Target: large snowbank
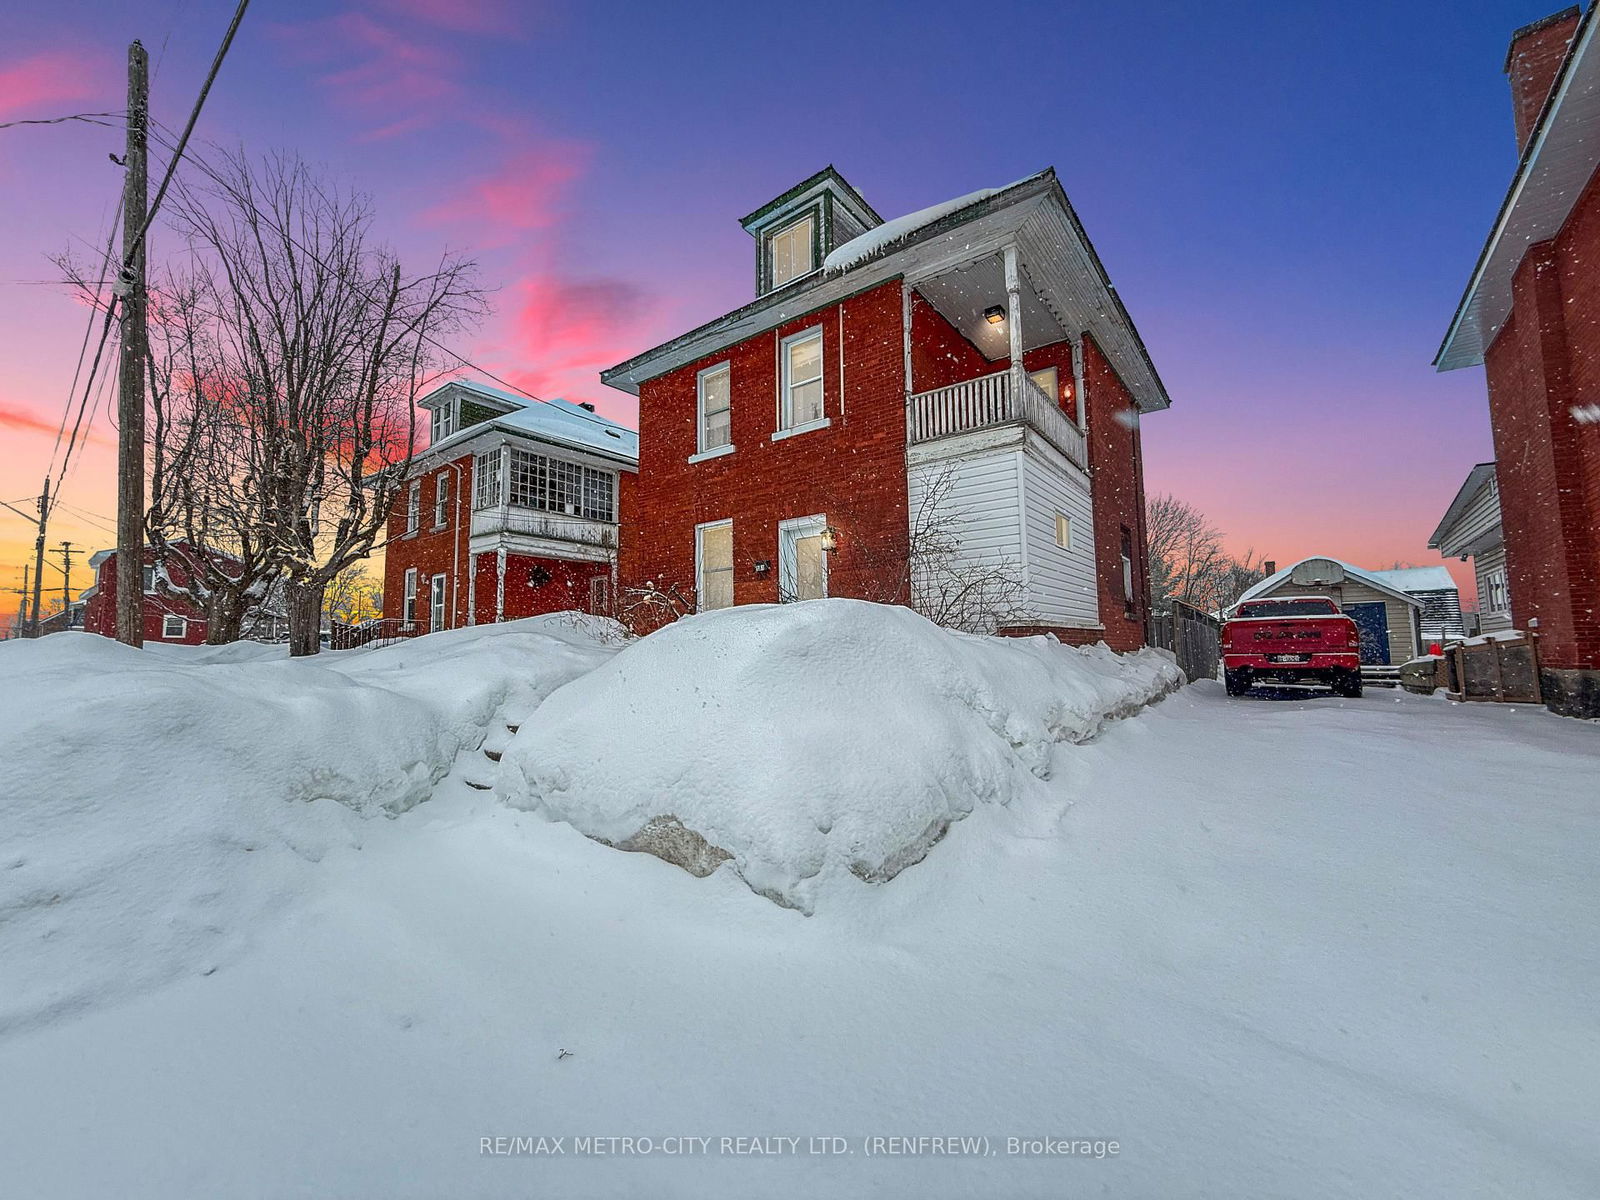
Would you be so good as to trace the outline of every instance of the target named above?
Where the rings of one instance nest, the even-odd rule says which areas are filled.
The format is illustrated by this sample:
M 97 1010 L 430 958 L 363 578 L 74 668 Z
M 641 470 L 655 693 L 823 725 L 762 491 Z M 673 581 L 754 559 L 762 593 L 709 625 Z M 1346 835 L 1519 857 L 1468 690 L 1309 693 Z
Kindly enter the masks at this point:
M 648 850 L 703 875 L 728 862 L 753 889 L 781 903 L 813 912 L 820 889 L 857 879 L 881 883 L 921 859 L 952 823 L 984 804 L 1007 804 L 1032 781 L 1048 776 L 1054 746 L 1089 739 L 1110 719 L 1128 714 L 1182 684 L 1171 659 L 1152 651 L 1120 658 L 1102 647 L 1073 649 L 1048 638 L 986 638 L 948 632 L 905 609 L 836 598 L 796 605 L 739 607 L 683 620 L 626 649 L 607 665 L 554 693 L 505 755 L 498 789 L 510 805 L 541 811 L 621 848 Z
M 516 719 L 557 686 L 610 656 L 603 626 L 546 617 L 494 630 L 459 630 L 385 648 L 294 660 L 255 647 L 132 649 L 97 636 L 66 635 L 0 644 L 0 956 L 6 967 L 0 995 L 0 1031 L 142 988 L 187 971 L 206 972 L 233 953 L 252 919 L 302 888 L 307 867 L 341 846 L 359 848 L 368 818 L 404 811 L 424 799 L 461 750 L 475 747 L 498 712 Z

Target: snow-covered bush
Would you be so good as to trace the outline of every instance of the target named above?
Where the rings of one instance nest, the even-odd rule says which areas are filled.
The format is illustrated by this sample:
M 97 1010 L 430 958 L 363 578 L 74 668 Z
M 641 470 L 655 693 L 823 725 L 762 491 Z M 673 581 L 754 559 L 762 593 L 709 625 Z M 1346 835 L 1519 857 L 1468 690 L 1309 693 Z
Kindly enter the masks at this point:
M 1030 777 L 1047 775 L 1054 745 L 1091 738 L 1108 720 L 1129 714 L 1180 685 L 1181 676 L 1169 658 L 1152 651 L 1120 658 L 1102 647 L 1074 649 L 1047 638 L 987 638 L 946 631 L 904 608 L 836 599 L 781 606 L 747 606 L 688 617 L 626 648 L 609 663 L 553 693 L 503 758 L 499 792 L 513 806 L 538 810 L 620 848 L 647 850 L 702 875 L 728 863 L 757 892 L 809 913 L 826 886 L 885 881 L 924 856 L 954 822 L 984 803 L 1008 804 Z

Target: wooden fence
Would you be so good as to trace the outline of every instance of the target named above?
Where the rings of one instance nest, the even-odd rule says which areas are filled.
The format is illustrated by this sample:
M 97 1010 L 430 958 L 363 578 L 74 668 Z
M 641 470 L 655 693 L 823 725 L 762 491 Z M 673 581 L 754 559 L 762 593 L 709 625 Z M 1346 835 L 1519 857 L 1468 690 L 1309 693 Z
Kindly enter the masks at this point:
M 1180 602 L 1171 601 L 1169 613 L 1152 613 L 1150 620 L 1149 640 L 1154 646 L 1173 651 L 1188 681 L 1217 678 L 1220 652 L 1220 623 L 1206 612 Z
M 1445 647 L 1444 653 L 1447 681 L 1445 685 L 1450 698 L 1456 700 L 1531 703 L 1541 703 L 1537 635 L 1523 634 L 1513 638 L 1495 638 L 1476 644 L 1457 644 Z

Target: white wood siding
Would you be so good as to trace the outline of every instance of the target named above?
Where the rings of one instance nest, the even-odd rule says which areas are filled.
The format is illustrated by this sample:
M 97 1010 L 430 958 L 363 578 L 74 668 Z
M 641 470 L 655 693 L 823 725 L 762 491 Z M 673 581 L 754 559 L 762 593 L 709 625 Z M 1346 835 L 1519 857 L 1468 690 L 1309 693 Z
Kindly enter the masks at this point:
M 953 516 L 953 531 L 960 544 L 958 556 L 962 562 L 1022 574 L 1024 570 L 1019 484 L 1021 478 L 1019 450 L 1005 449 L 964 456 L 943 458 L 911 465 L 908 470 L 909 512 L 913 534 L 929 516 L 930 493 L 948 477 L 948 487 L 942 487 L 941 512 Z
M 1331 599 L 1342 609 L 1351 604 L 1382 602 L 1386 607 L 1391 664 L 1399 665 L 1417 656 L 1417 637 L 1418 609 L 1409 603 L 1393 598 L 1353 579 L 1347 578 L 1343 583 L 1299 585 L 1287 580 L 1264 595 L 1278 596 L 1305 595 L 1323 596 Z
M 1046 461 L 1043 456 L 1027 451 L 1021 455 L 1023 478 L 1023 505 L 1026 528 L 1026 558 L 1029 593 L 1027 605 L 1043 625 L 1091 626 L 1099 622 L 1092 509 L 1089 491 L 1075 471 Z M 1068 515 L 1072 526 L 1071 548 L 1063 550 L 1056 541 L 1056 513 Z
M 1484 608 L 1488 594 L 1485 578 L 1492 571 L 1504 571 L 1506 563 L 1504 547 L 1502 545 L 1473 557 L 1473 563 L 1478 592 L 1481 633 L 1497 632 L 1513 628 L 1511 612 L 1491 613 Z M 1509 580 L 1506 592 L 1509 599 Z
M 1501 514 L 1496 480 L 1491 477 L 1480 488 L 1447 529 L 1443 530 L 1440 539 L 1440 553 L 1446 557 L 1457 556 L 1485 543 L 1490 538 L 1499 543 Z

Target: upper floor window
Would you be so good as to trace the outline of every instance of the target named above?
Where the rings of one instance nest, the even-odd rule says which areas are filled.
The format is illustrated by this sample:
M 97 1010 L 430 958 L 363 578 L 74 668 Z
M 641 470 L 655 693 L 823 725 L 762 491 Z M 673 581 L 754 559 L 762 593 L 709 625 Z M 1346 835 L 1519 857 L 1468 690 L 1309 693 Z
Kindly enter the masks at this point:
M 436 445 L 453 434 L 454 430 L 454 413 L 452 404 L 445 404 L 433 410 L 431 420 L 431 434 L 430 445 Z
M 822 371 L 822 331 L 819 327 L 785 339 L 782 344 L 782 391 L 780 411 L 780 428 L 788 430 L 822 420 L 824 415 L 824 401 Z
M 700 372 L 697 385 L 698 433 L 698 452 L 705 453 L 731 444 L 731 372 L 729 364 L 723 363 Z
M 768 241 L 770 286 L 774 288 L 810 272 L 815 267 L 814 252 L 815 218 L 809 214 L 770 235 Z
M 476 455 L 474 469 L 474 508 L 479 510 L 501 505 L 501 466 L 502 452 L 499 448 Z
M 420 502 L 421 484 L 420 480 L 413 480 L 410 485 L 408 493 L 406 533 L 416 533 L 420 524 Z
M 435 482 L 434 526 L 438 528 L 443 527 L 447 522 L 450 486 L 450 476 L 448 471 L 441 471 L 436 475 Z
M 1484 612 L 1497 614 L 1509 611 L 1509 601 L 1506 575 L 1503 569 L 1496 569 L 1486 573 L 1483 579 L 1483 602 L 1481 606 Z
M 156 581 L 155 566 L 145 565 L 142 569 L 142 589 L 145 594 L 154 594 L 156 590 Z
M 1069 550 L 1073 548 L 1072 543 L 1072 521 L 1070 516 L 1058 511 L 1055 518 L 1055 540 L 1058 547 Z
M 509 504 L 607 522 L 615 521 L 615 473 L 520 450 L 513 449 L 509 485 Z

